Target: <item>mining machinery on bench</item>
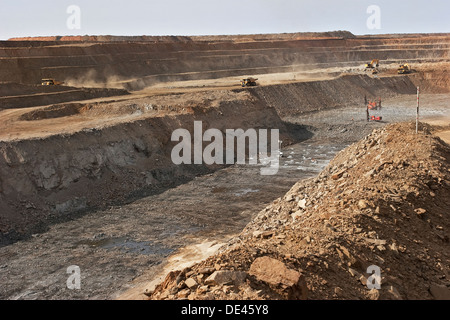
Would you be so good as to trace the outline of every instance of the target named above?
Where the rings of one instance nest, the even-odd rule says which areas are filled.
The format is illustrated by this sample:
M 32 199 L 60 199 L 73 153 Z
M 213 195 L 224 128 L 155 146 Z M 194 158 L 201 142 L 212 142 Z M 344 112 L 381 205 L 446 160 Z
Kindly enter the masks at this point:
M 242 87 L 255 86 L 257 85 L 256 80 L 258 80 L 258 79 L 250 77 L 251 78 L 245 78 L 240 80 L 241 85 Z

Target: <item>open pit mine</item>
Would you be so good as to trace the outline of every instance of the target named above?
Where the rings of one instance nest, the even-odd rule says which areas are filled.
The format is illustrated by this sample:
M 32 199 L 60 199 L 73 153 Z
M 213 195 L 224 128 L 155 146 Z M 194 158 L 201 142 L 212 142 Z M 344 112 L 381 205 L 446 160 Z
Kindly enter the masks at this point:
M 16 38 L 0 42 L 0 299 L 53 299 L 233 300 L 296 299 L 450 299 L 450 79 L 450 34 L 418 34 L 358 36 L 345 31 L 231 36 L 163 37 L 127 37 L 99 36 Z M 229 130 L 244 136 L 234 145 Z M 262 170 L 276 164 L 274 174 L 261 174 Z M 268 146 L 260 142 L 264 132 Z

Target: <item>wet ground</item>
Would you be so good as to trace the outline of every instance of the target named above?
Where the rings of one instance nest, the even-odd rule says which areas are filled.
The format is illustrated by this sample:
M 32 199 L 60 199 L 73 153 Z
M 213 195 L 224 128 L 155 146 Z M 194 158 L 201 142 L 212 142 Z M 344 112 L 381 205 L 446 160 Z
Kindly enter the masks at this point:
M 261 176 L 258 166 L 244 165 L 230 167 L 206 176 L 198 177 L 190 182 L 157 195 L 147 197 L 121 207 L 113 207 L 108 210 L 91 213 L 75 220 L 53 226 L 46 233 L 36 235 L 31 239 L 0 248 L 0 278 L 1 286 L 0 297 L 4 299 L 37 299 L 110 298 L 134 278 L 153 266 L 155 271 L 162 266 L 162 261 L 177 249 L 204 239 L 223 239 L 242 230 L 252 216 L 276 198 L 283 195 L 297 180 L 316 175 L 345 144 L 335 143 L 325 146 L 319 141 L 308 141 L 284 149 L 278 174 L 274 176 Z M 70 275 L 65 272 L 70 265 L 79 265 L 81 272 L 81 290 L 74 291 L 66 289 L 66 281 Z
M 413 120 L 415 116 L 415 96 L 405 96 L 384 102 L 383 115 L 384 123 L 365 123 L 365 114 L 360 108 L 352 107 L 306 115 L 290 120 L 294 122 L 309 125 L 316 134 L 314 138 L 282 149 L 279 173 L 273 176 L 261 176 L 258 166 L 245 165 L 229 167 L 208 175 L 199 177 L 187 183 L 159 194 L 143 198 L 127 205 L 90 213 L 74 220 L 52 226 L 46 233 L 34 235 L 31 239 L 0 248 L 0 299 L 113 299 L 134 285 L 133 280 L 137 279 L 150 281 L 165 265 L 168 258 L 182 248 L 204 241 L 220 242 L 241 231 L 254 214 L 285 193 L 297 181 L 317 174 L 334 156 L 337 152 L 363 136 L 375 127 L 393 121 Z M 423 98 L 422 105 L 422 116 L 435 116 L 448 114 L 447 103 L 449 95 L 430 95 Z M 81 290 L 71 290 L 67 288 L 68 266 L 80 266 Z

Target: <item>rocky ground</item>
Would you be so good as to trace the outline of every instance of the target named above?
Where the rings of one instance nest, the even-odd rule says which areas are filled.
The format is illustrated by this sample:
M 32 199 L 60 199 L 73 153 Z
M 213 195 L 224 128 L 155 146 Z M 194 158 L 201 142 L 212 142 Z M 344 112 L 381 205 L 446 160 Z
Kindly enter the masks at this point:
M 415 123 L 399 123 L 376 129 L 370 135 L 340 152 L 330 164 L 316 177 L 297 182 L 284 197 L 278 199 L 257 214 L 241 233 L 228 242 L 216 255 L 185 269 L 170 272 L 162 283 L 146 293 L 150 299 L 397 299 L 450 299 L 450 252 L 449 248 L 450 208 L 450 146 L 431 133 L 429 125 L 421 125 L 419 134 L 415 134 Z M 369 267 L 379 268 L 381 278 L 377 279 Z M 372 285 L 381 284 L 380 290 L 367 286 L 368 280 Z

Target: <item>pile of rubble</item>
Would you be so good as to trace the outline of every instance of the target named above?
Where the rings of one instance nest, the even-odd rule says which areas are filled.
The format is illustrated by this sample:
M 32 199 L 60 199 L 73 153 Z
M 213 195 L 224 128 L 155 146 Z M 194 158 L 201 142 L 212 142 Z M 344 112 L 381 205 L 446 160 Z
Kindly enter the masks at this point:
M 450 299 L 450 256 L 449 241 L 450 219 L 450 146 L 431 134 L 428 126 L 421 127 L 419 134 L 415 134 L 415 124 L 401 123 L 374 130 L 369 136 L 341 151 L 329 165 L 316 177 L 298 182 L 284 197 L 277 200 L 256 215 L 239 236 L 234 238 L 215 255 L 186 269 L 169 273 L 163 283 L 147 294 L 150 299 L 404 299 Z

